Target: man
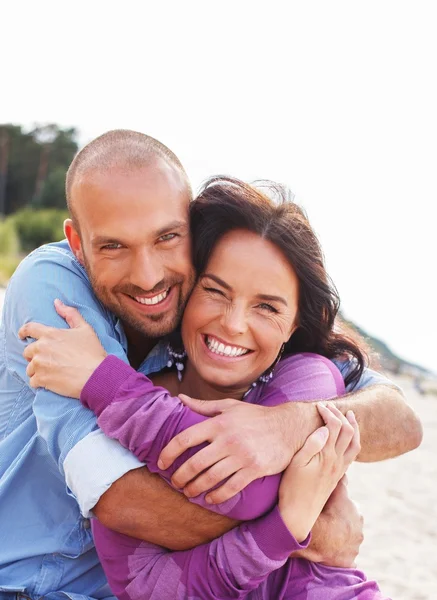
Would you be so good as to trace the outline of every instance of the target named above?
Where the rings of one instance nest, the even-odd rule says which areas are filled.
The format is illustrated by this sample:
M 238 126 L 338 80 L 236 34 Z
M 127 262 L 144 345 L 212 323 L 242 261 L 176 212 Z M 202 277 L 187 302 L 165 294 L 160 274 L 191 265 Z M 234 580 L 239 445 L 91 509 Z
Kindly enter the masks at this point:
M 107 352 L 118 355 L 146 374 L 161 370 L 167 362 L 166 346 L 159 340 L 177 326 L 195 277 L 190 259 L 188 209 L 192 191 L 178 158 L 159 142 L 136 132 L 114 130 L 93 141 L 78 154 L 68 171 L 66 191 L 71 217 L 64 226 L 68 241 L 39 248 L 23 261 L 11 281 L 5 299 L 0 346 L 0 599 L 15 597 L 16 592 L 35 598 L 101 598 L 111 595 L 93 547 L 88 520 L 92 513 L 108 527 L 174 549 L 189 548 L 218 536 L 236 524 L 193 504 L 150 473 L 130 454 L 98 429 L 94 416 L 77 402 L 40 388 L 35 391 L 30 387 L 23 352 L 26 344 L 18 336 L 19 327 L 30 320 L 58 327 L 67 326 L 52 307 L 55 297 L 78 308 L 97 333 Z M 228 401 L 224 413 L 174 439 L 163 456 L 168 462 L 187 445 L 209 439 L 213 453 L 225 451 L 234 460 L 239 488 L 258 477 L 282 470 L 306 438 L 319 424 L 314 404 L 296 403 L 270 409 Z M 362 460 L 378 460 L 410 450 L 420 443 L 420 425 L 398 390 L 376 373 L 368 372 L 361 384 L 367 388 L 335 402 L 343 412 L 352 406 L 361 427 Z M 343 509 L 354 524 L 355 538 L 359 518 L 347 498 L 344 487 L 340 486 L 315 530 L 315 543 L 305 556 L 315 560 L 330 560 L 347 539 L 348 522 L 341 528 Z M 192 480 L 206 466 L 191 460 L 176 477 L 179 485 Z M 215 492 L 214 501 L 220 501 L 238 491 L 224 485 Z M 357 544 L 337 558 L 337 564 L 349 564 Z M 333 538 L 324 551 L 316 537 Z M 328 528 L 334 514 L 337 522 Z

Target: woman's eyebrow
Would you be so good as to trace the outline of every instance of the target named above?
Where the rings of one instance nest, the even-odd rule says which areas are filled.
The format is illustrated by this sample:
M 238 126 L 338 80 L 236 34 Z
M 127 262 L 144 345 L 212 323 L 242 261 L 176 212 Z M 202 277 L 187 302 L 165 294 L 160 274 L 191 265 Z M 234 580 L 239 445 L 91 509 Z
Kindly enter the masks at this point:
M 272 301 L 276 301 L 288 306 L 288 304 L 284 297 L 279 296 L 262 294 L 258 294 L 256 297 L 261 300 Z
M 201 278 L 207 278 L 211 279 L 224 288 L 230 291 L 232 291 L 232 287 L 220 278 L 217 276 L 209 273 L 205 273 L 201 275 Z

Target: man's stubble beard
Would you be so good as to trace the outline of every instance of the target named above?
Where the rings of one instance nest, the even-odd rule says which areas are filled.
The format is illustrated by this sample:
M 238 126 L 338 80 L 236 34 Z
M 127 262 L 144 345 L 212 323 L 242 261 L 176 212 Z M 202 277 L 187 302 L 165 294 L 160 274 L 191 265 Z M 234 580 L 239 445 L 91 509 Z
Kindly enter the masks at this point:
M 185 307 L 194 285 L 195 280 L 194 271 L 190 275 L 187 295 L 183 298 L 182 284 L 176 284 L 177 288 L 178 297 L 176 305 L 177 309 L 172 318 L 170 320 L 168 313 L 154 314 L 144 316 L 144 319 L 135 316 L 129 311 L 124 309 L 123 305 L 113 301 L 113 295 L 104 287 L 99 284 L 84 254 L 84 265 L 94 293 L 98 300 L 125 325 L 149 339 L 155 339 L 163 337 L 173 332 L 179 324 L 182 318 Z

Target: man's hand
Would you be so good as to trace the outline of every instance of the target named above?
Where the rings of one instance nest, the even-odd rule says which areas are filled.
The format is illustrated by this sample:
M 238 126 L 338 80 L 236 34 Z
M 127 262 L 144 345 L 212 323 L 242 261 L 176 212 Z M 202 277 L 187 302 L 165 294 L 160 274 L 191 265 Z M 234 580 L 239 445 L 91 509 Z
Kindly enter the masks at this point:
M 220 503 L 232 497 L 254 480 L 264 476 L 280 473 L 287 467 L 295 453 L 301 448 L 307 437 L 323 423 L 315 404 L 293 403 L 284 404 L 276 407 L 266 407 L 250 404 L 235 400 L 203 401 L 197 400 L 181 395 L 181 400 L 188 406 L 197 412 L 213 418 L 193 426 L 174 437 L 160 455 L 159 468 L 166 469 L 187 449 L 205 442 L 211 443 L 185 462 L 173 475 L 172 482 L 188 496 L 193 497 L 210 489 L 228 478 L 223 485 L 210 493 L 206 498 L 212 503 Z
M 363 518 L 356 505 L 348 496 L 346 475 L 344 476 L 330 497 L 312 530 L 312 536 L 310 544 L 305 550 L 298 551 L 291 556 L 298 557 L 335 567 L 344 567 L 349 568 L 355 566 L 355 560 L 359 552 L 360 546 L 363 540 Z

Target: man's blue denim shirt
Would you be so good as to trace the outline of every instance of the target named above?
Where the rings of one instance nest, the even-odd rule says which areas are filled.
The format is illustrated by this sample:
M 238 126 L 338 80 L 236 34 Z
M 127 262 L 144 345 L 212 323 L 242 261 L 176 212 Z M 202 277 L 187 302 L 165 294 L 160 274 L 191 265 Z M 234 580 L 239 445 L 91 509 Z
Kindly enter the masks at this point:
M 94 415 L 76 400 L 59 396 L 44 389 L 33 390 L 29 387 L 26 372 L 27 363 L 22 354 L 26 343 L 18 338 L 17 333 L 23 323 L 34 321 L 57 327 L 66 327 L 65 321 L 56 314 L 53 303 L 56 298 L 79 309 L 84 317 L 94 328 L 107 352 L 117 355 L 126 361 L 126 340 L 119 322 L 95 297 L 84 269 L 71 253 L 67 241 L 38 248 L 23 261 L 10 281 L 6 294 L 0 331 L 0 600 L 9 591 L 24 592 L 32 598 L 83 600 L 90 597 L 101 598 L 111 595 L 93 545 L 89 520 L 92 508 L 111 484 L 130 470 L 141 466 L 137 459 L 115 441 L 108 438 L 98 429 Z M 168 359 L 165 344 L 159 343 L 139 369 L 145 374 L 160 371 Z M 367 371 L 357 387 L 391 383 L 378 373 Z M 347 364 L 337 364 L 342 371 L 348 368 Z

